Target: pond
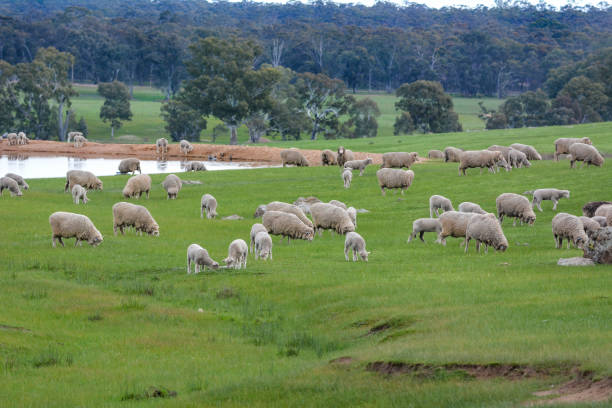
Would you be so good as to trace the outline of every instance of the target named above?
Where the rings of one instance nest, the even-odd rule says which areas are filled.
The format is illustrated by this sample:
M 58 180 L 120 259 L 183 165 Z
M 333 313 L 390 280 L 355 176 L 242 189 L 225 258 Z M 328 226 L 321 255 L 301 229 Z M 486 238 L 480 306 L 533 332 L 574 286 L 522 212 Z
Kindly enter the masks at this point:
M 31 156 L 18 154 L 20 155 L 0 155 L 0 177 L 9 172 L 18 174 L 27 179 L 32 178 L 52 178 L 65 177 L 67 171 L 75 169 L 90 171 L 97 176 L 117 175 L 120 159 L 108 158 L 83 158 L 63 156 Z M 183 172 L 185 164 L 189 161 L 170 160 L 166 161 L 148 160 L 140 160 L 142 174 L 166 173 Z M 204 161 L 206 168 L 210 171 L 248 169 L 267 167 L 276 167 L 266 163 L 256 162 L 230 162 Z

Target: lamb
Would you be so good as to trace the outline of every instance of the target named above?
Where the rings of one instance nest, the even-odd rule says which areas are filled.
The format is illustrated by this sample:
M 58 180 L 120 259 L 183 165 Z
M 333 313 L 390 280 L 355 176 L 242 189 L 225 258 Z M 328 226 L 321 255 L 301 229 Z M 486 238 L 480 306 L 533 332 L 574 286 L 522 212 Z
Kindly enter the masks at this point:
M 290 204 L 278 201 L 273 201 L 266 205 L 259 206 L 255 214 L 255 217 L 261 216 L 264 213 L 268 211 L 280 211 L 293 214 L 299 218 L 301 222 L 313 229 L 313 224 L 306 216 L 299 206 Z
M 599 167 L 603 165 L 605 161 L 602 155 L 598 152 L 596 148 L 589 144 L 579 143 L 574 143 L 569 147 L 570 159 L 570 168 L 575 168 L 575 161 L 582 161 L 581 168 L 586 162 L 588 167 L 592 164 Z
M 289 164 L 294 165 L 299 167 L 301 166 L 308 167 L 309 163 L 302 153 L 295 149 L 287 149 L 280 152 L 283 167 Z
M 194 147 L 193 146 L 189 141 L 185 140 L 181 140 L 180 143 L 180 151 L 185 155 L 186 155 L 192 151 L 193 151 Z
M 346 204 L 340 201 L 336 200 L 330 200 L 329 204 L 339 207 L 345 210 L 348 208 Z
M 145 174 L 141 174 L 139 175 L 130 177 L 126 183 L 122 193 L 125 198 L 135 198 L 139 199 L 143 193 L 146 193 L 146 198 L 149 199 L 149 194 L 151 189 L 152 181 L 150 176 Z
M 23 194 L 20 189 L 18 183 L 12 178 L 8 177 L 4 177 L 0 178 L 0 196 L 1 196 L 4 189 L 8 189 L 11 196 L 22 196 Z
M 342 169 L 347 161 L 355 160 L 354 155 L 352 151 L 348 149 L 346 149 L 342 146 L 338 146 L 337 157 L 337 163 Z
M 459 212 L 470 213 L 482 214 L 486 214 L 487 212 L 481 208 L 481 206 L 475 203 L 471 202 L 464 202 L 460 203 L 458 208 Z
M 381 168 L 405 168 L 410 169 L 411 165 L 418 161 L 418 152 L 389 152 L 383 154 L 382 162 Z
M 248 248 L 246 242 L 241 239 L 236 239 L 230 243 L 228 250 L 228 257 L 223 260 L 226 264 L 228 268 L 238 269 L 242 268 L 243 265 L 246 270 L 247 262 Z
M 86 144 L 87 140 L 82 134 L 79 134 L 74 136 L 74 147 L 77 148 L 83 147 Z
M 594 202 L 589 202 L 587 203 L 582 207 L 583 215 L 588 217 L 592 217 L 594 216 L 596 211 L 600 206 L 605 205 L 612 205 L 612 201 L 592 201 Z
M 582 223 L 579 218 L 573 215 L 565 213 L 558 213 L 552 220 L 552 232 L 555 240 L 556 248 L 558 249 L 562 248 L 563 239 L 567 239 L 567 248 L 569 249 L 570 245 L 570 241 L 578 248 L 582 248 L 588 243 L 588 238 L 586 234 Z
M 212 195 L 208 194 L 204 194 L 201 198 L 201 218 L 203 218 L 204 211 L 206 211 L 206 216 L 208 219 L 212 219 L 218 216 L 216 209 L 217 209 L 217 201 Z
M 194 161 L 186 163 L 184 168 L 185 172 L 194 171 L 205 171 L 207 170 L 204 163 L 199 161 Z
M 521 221 L 521 225 L 524 222 L 532 226 L 536 219 L 536 216 L 527 198 L 518 194 L 510 193 L 503 193 L 497 197 L 496 202 L 497 214 L 500 224 L 503 222 L 504 215 L 510 218 L 515 218 L 513 224 L 515 227 L 517 218 Z
M 262 218 L 262 224 L 265 226 L 268 233 L 274 235 L 281 235 L 281 237 L 287 237 L 289 242 L 290 238 L 297 239 L 302 239 L 312 241 L 314 234 L 314 230 L 302 222 L 298 217 L 293 214 L 280 211 L 266 211 Z
M 167 154 L 168 146 L 168 140 L 165 138 L 158 138 L 156 142 L 156 152 L 159 156 L 160 152 L 163 157 Z
M 350 187 L 352 180 L 352 171 L 349 169 L 344 169 L 344 170 L 341 175 L 344 183 L 344 188 L 346 189 L 350 188 Z
M 477 215 L 474 213 L 465 213 L 452 211 L 442 213 L 438 219 L 442 226 L 442 230 L 439 234 L 437 242 L 439 242 L 446 246 L 446 237 L 465 238 L 467 225 L 472 216 Z M 464 239 L 461 244 L 465 243 L 465 239 Z
M 142 175 L 140 164 L 140 160 L 136 158 L 127 158 L 120 161 L 118 169 L 120 174 L 125 174 L 130 172 L 134 175 L 136 170 L 138 170 Z
M 269 257 L 272 261 L 272 240 L 269 234 L 264 230 L 257 233 L 254 238 L 255 244 L 255 259 L 261 258 L 265 260 Z
M 352 222 L 355 228 L 357 228 L 357 219 L 356 221 L 357 214 L 357 210 L 353 207 L 351 206 L 346 210 L 348 215 Z
M 182 182 L 179 177 L 174 174 L 169 174 L 162 183 L 163 188 L 167 191 L 167 199 L 176 199 L 178 194 L 182 187 Z
M 89 201 L 87 197 L 87 190 L 81 186 L 77 184 L 75 184 L 71 190 L 73 199 L 75 204 L 79 204 L 81 199 L 83 202 L 83 204 L 85 204 Z
M 430 150 L 427 155 L 428 158 L 431 159 L 444 159 L 445 157 L 444 153 L 442 151 L 438 150 Z
M 414 179 L 414 172 L 411 170 L 391 169 L 386 168 L 382 169 L 379 169 L 376 174 L 383 196 L 386 195 L 385 188 L 390 189 L 401 189 L 401 194 L 403 195 L 405 190 L 410 187 Z
M 70 191 L 75 184 L 78 184 L 85 188 L 90 189 L 99 190 L 103 190 L 103 184 L 92 172 L 80 170 L 69 170 L 66 174 L 65 192 Z
M 62 238 L 76 238 L 75 247 L 81 244 L 81 241 L 87 241 L 90 245 L 95 247 L 103 241 L 103 236 L 87 216 L 68 212 L 55 212 L 49 217 L 49 221 L 52 231 L 52 246 L 56 248 L 56 239 L 63 247 L 64 245 Z
M 306 198 L 300 197 L 296 200 L 295 200 L 293 204 L 299 207 L 304 213 L 305 214 L 310 214 L 310 206 L 315 203 L 321 202 L 321 200 L 316 197 L 312 196 Z
M 500 151 L 479 150 L 481 151 L 468 151 L 462 152 L 460 156 L 459 175 L 466 175 L 466 169 L 471 168 L 481 168 L 480 172 L 482 173 L 482 168 L 488 168 L 491 173 L 494 173 L 493 166 L 504 157 Z
M 476 242 L 476 248 L 479 253 L 481 244 L 485 244 L 485 253 L 489 252 L 487 247 L 492 246 L 495 250 L 504 252 L 509 246 L 508 241 L 505 236 L 501 227 L 494 214 L 486 213 L 488 214 L 474 214 L 468 222 L 466 230 L 466 236 L 465 253 L 468 252 L 470 240 L 474 239 Z
M 27 190 L 29 189 L 29 186 L 25 180 L 21 176 L 14 173 L 8 173 L 4 176 L 11 178 L 16 181 L 20 188 Z
M 590 218 L 590 219 L 596 222 L 603 228 L 605 228 L 607 225 L 608 227 L 606 217 L 602 216 L 594 216 Z
M 460 157 L 463 150 L 458 148 L 452 147 L 446 147 L 443 152 L 444 154 L 444 161 L 447 162 L 460 162 Z
M 330 165 L 336 165 L 337 163 L 337 158 L 336 153 L 328 149 L 326 149 L 322 151 L 321 156 L 321 162 L 323 166 Z
M 592 144 L 591 140 L 587 137 L 581 138 L 559 138 L 554 141 L 555 151 L 553 157 L 555 161 L 559 161 L 559 154 L 566 154 L 570 153 L 569 149 L 572 144 L 577 143 L 581 143 L 590 145 Z
M 442 230 L 442 224 L 438 219 L 434 218 L 418 218 L 413 223 L 413 227 L 412 232 L 407 241 L 409 244 L 419 233 L 419 239 L 423 242 L 425 242 L 423 236 L 425 232 L 436 232 L 437 238 L 435 242 L 440 242 L 439 236 Z
M 68 142 L 66 143 L 70 143 L 72 139 L 78 135 L 83 136 L 83 132 L 73 131 L 72 132 L 68 132 L 66 141 Z
M 344 247 L 345 259 L 349 262 L 349 252 L 353 252 L 353 262 L 357 261 L 357 253 L 363 261 L 368 262 L 368 256 L 371 252 L 366 251 L 366 245 L 365 241 L 361 235 L 355 232 L 347 232 Z
M 19 132 L 17 136 L 18 140 L 17 139 L 17 144 L 22 145 L 29 144 L 29 140 L 24 132 Z
M 250 233 L 250 245 L 249 247 L 251 252 L 253 252 L 254 245 L 255 243 L 255 239 L 256 235 L 260 232 L 264 232 L 268 233 L 266 228 L 263 224 L 259 223 L 255 223 L 252 227 Z
M 528 160 L 542 160 L 542 157 L 536 149 L 532 146 L 518 143 L 515 143 L 510 145 L 511 148 L 518 150 L 525 154 Z
M 509 152 L 509 164 L 511 167 L 518 168 L 524 167 L 528 168 L 532 165 L 527 158 L 526 154 L 518 150 L 511 148 Z
M 437 217 L 439 217 L 439 212 L 440 208 L 444 212 L 450 211 L 454 211 L 451 200 L 443 196 L 439 195 L 432 195 L 429 200 L 430 218 L 433 218 L 434 211 Z
M 606 226 L 602 226 L 598 220 L 595 220 L 591 218 L 583 216 L 579 216 L 581 217 L 578 217 L 582 224 L 585 232 L 589 238 L 597 231 L 601 229 Z M 605 219 L 604 217 L 604 221 L 605 223 Z
M 194 263 L 195 265 L 195 269 L 194 273 L 196 274 L 200 272 L 200 268 L 205 271 L 207 267 L 210 269 L 218 269 L 219 264 L 210 257 L 208 251 L 199 245 L 194 243 L 190 245 L 187 250 L 187 274 L 191 274 L 191 264 Z
M 346 161 L 344 165 L 344 169 L 358 170 L 360 171 L 359 176 L 362 176 L 364 171 L 367 166 L 368 165 L 372 163 L 372 159 L 370 158 L 365 158 L 367 159 L 359 160 L 354 160 Z
M 322 235 L 323 230 L 328 229 L 335 231 L 339 234 L 345 234 L 354 231 L 355 227 L 346 210 L 332 204 L 320 203 L 311 205 L 311 214 L 315 231 L 319 230 L 319 235 Z
M 124 227 L 133 227 L 141 236 L 143 232 L 155 236 L 159 236 L 159 226 L 150 213 L 144 206 L 123 202 L 118 202 L 112 206 L 113 218 L 113 231 L 116 236 L 118 228 L 123 236 L 124 234 Z
M 556 209 L 558 202 L 561 198 L 570 198 L 570 191 L 566 190 L 560 190 L 552 188 L 548 188 L 544 189 L 539 189 L 531 191 L 527 191 L 522 194 L 529 194 L 533 195 L 532 204 L 534 208 L 536 207 L 542 212 L 541 202 L 545 200 L 549 200 L 553 202 L 553 210 L 557 210 Z
M 506 162 L 509 162 L 509 155 L 511 148 L 509 147 L 498 145 L 493 145 L 489 147 L 488 146 L 487 150 L 492 151 L 497 151 L 501 152 Z
M 15 133 L 9 133 L 7 136 L 9 146 L 12 145 L 17 145 L 19 140 L 17 134 Z

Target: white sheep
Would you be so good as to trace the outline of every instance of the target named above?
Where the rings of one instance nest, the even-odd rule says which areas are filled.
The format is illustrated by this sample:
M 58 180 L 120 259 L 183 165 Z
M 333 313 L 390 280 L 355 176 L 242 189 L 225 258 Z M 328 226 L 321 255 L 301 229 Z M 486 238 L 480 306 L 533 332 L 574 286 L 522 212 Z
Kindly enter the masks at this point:
M 570 159 L 570 168 L 575 168 L 575 161 L 581 161 L 581 169 L 585 162 L 588 168 L 591 164 L 600 167 L 604 164 L 605 160 L 595 147 L 589 144 L 579 143 L 574 143 L 569 147 Z
M 299 218 L 304 224 L 313 229 L 313 223 L 307 218 L 305 214 L 300 207 L 287 203 L 278 201 L 274 201 L 267 204 L 268 205 L 259 206 L 255 214 L 255 218 L 260 216 L 267 211 L 280 211 L 293 214 Z
M 612 201 L 590 201 L 592 202 L 587 202 L 582 208 L 583 215 L 589 217 L 593 217 L 598 208 L 603 205 L 607 205 L 612 204 Z
M 81 199 L 83 202 L 83 204 L 86 204 L 89 200 L 87 196 L 87 190 L 81 186 L 77 184 L 75 184 L 72 189 L 72 196 L 75 204 L 79 204 Z
M 78 135 L 83 136 L 83 132 L 73 131 L 72 132 L 68 132 L 66 142 L 69 143 L 70 143 L 73 138 Z
M 302 153 L 295 149 L 287 149 L 280 152 L 283 167 L 289 164 L 291 165 L 308 167 L 309 163 Z
M 440 215 L 439 210 L 443 210 L 443 212 L 454 211 L 451 200 L 443 196 L 439 195 L 432 195 L 429 200 L 429 204 L 430 218 L 434 218 L 433 217 L 434 212 L 437 218 Z
M 418 152 L 388 152 L 383 154 L 381 168 L 405 168 L 409 169 L 418 159 Z
M 280 235 L 281 237 L 287 237 L 288 243 L 291 238 L 296 239 L 302 239 L 312 241 L 314 234 L 314 230 L 305 224 L 294 214 L 280 211 L 266 211 L 262 218 L 262 222 L 269 234 L 276 235 Z
M 494 165 L 503 159 L 503 155 L 501 151 L 479 150 L 477 151 L 466 151 L 461 153 L 460 156 L 459 175 L 466 175 L 466 169 L 471 168 L 480 168 L 480 173 L 482 173 L 482 168 L 488 168 L 490 173 L 494 173 Z
M 337 200 L 334 199 L 329 201 L 329 204 L 339 207 L 345 210 L 349 209 L 348 208 L 346 204 L 338 200 Z
M 1 196 L 4 189 L 8 189 L 10 193 L 11 196 L 22 196 L 23 194 L 20 189 L 18 183 L 12 178 L 8 177 L 4 177 L 0 178 L 0 196 Z
M 17 144 L 22 145 L 29 144 L 29 140 L 24 132 L 19 132 L 17 136 Z
M 148 200 L 152 184 L 152 180 L 150 176 L 145 174 L 138 174 L 140 175 L 133 176 L 128 179 L 122 193 L 125 198 L 135 198 L 139 199 L 143 193 L 146 193 L 146 197 Z
M 442 230 L 439 234 L 438 240 L 441 244 L 446 245 L 446 237 L 465 238 L 468 223 L 472 216 L 477 215 L 474 213 L 467 213 L 452 211 L 442 213 L 438 219 L 442 226 Z M 465 239 L 459 244 L 462 245 L 465 243 Z
M 180 143 L 180 151 L 185 155 L 189 154 L 194 148 L 192 144 L 189 141 L 185 140 L 181 140 Z
M 486 214 L 487 212 L 481 208 L 481 206 L 475 203 L 471 202 L 463 202 L 459 204 L 458 209 L 459 212 L 469 213 Z
M 273 244 L 270 236 L 265 230 L 257 232 L 254 238 L 255 252 L 255 260 L 260 258 L 266 260 L 268 259 L 268 256 L 272 261 L 272 248 Z
M 553 202 L 553 210 L 556 210 L 559 199 L 565 198 L 570 199 L 570 190 L 562 190 L 551 188 L 546 188 L 544 189 L 538 189 L 531 191 L 527 191 L 523 194 L 529 194 L 533 195 L 532 204 L 533 208 L 537 207 L 541 212 L 543 211 L 541 205 L 542 201 L 549 200 Z
M 19 140 L 17 134 L 15 133 L 9 133 L 7 136 L 9 146 L 12 145 L 17 145 Z
M 92 172 L 80 170 L 69 170 L 66 175 L 65 192 L 71 191 L 73 186 L 76 184 L 78 184 L 85 188 L 90 189 L 101 190 L 103 189 L 103 185 L 102 181 L 95 176 Z
M 353 224 L 356 229 L 357 227 L 357 211 L 354 207 L 350 206 L 352 207 L 348 207 L 346 211 Z
M 214 218 L 218 215 L 216 210 L 217 208 L 217 202 L 215 198 L 210 194 L 204 194 L 201 198 L 201 219 L 205 210 L 206 214 L 206 218 L 210 219 Z
M 314 228 L 315 231 L 319 230 L 319 235 L 322 235 L 323 230 L 328 229 L 335 231 L 339 234 L 344 234 L 355 230 L 355 227 L 346 210 L 332 204 L 322 203 L 318 203 L 311 206 L 311 212 Z
M 87 140 L 82 134 L 79 134 L 74 136 L 74 147 L 76 148 L 80 148 L 84 146 L 86 144 Z
M 515 143 L 510 145 L 511 148 L 518 150 L 525 154 L 528 160 L 542 160 L 542 157 L 536 149 L 532 146 L 518 143 Z
M 24 188 L 22 189 L 27 190 L 29 189 L 29 185 L 28 184 L 24 179 L 23 177 L 14 173 L 8 173 L 4 176 L 11 178 L 16 181 L 20 188 Z
M 321 200 L 316 197 L 312 196 L 310 196 L 306 198 L 300 197 L 294 201 L 293 205 L 295 205 L 299 207 L 304 213 L 305 214 L 310 214 L 310 205 L 315 204 L 313 203 L 321 202 Z
M 607 221 L 605 216 L 592 216 L 594 217 L 590 217 L 590 219 L 597 223 L 603 228 L 607 226 Z
M 447 162 L 460 162 L 460 156 L 461 154 L 464 150 L 450 146 L 445 148 L 443 152 L 444 156 L 444 161 Z
M 594 216 L 602 216 L 606 218 L 607 227 L 608 226 L 612 226 L 612 205 L 601 205 L 595 212 Z
M 227 264 L 227 268 L 240 269 L 244 266 L 245 270 L 247 265 L 248 247 L 245 241 L 241 239 L 236 239 L 230 243 L 228 250 L 228 257 L 222 261 Z
M 509 152 L 509 160 L 508 162 L 511 167 L 518 168 L 524 167 L 528 168 L 532 166 L 528 159 L 526 154 L 516 149 L 511 148 Z
M 63 247 L 64 245 L 62 238 L 76 238 L 75 247 L 81 245 L 81 241 L 87 241 L 90 245 L 95 247 L 103 241 L 103 236 L 87 216 L 68 212 L 55 212 L 49 217 L 49 221 L 52 231 L 52 245 L 56 248 L 56 239 Z
M 249 247 L 251 252 L 255 251 L 254 250 L 255 240 L 257 233 L 262 232 L 262 231 L 267 233 L 267 229 L 266 228 L 263 224 L 259 223 L 255 223 L 252 227 L 250 233 L 250 245 Z
M 488 146 L 487 150 L 492 151 L 498 151 L 502 153 L 504 159 L 508 162 L 510 161 L 509 159 L 509 155 L 511 148 L 506 146 L 497 145 L 493 145 L 489 147 Z
M 435 232 L 437 237 L 436 242 L 440 242 L 440 238 L 439 236 L 442 230 L 442 225 L 438 218 L 420 218 L 413 221 L 413 227 L 412 232 L 407 241 L 409 244 L 418 234 L 421 241 L 425 243 L 423 236 L 425 232 Z
M 136 170 L 138 170 L 140 174 L 141 173 L 140 160 L 136 158 L 126 158 L 128 159 L 123 159 L 119 164 L 118 168 L 120 174 L 125 174 L 130 172 L 134 175 Z
M 336 159 L 338 165 L 343 168 L 345 163 L 345 162 L 350 161 L 355 159 L 352 151 L 348 149 L 346 149 L 342 146 L 339 146 L 338 149 Z
M 200 267 L 205 271 L 207 267 L 210 269 L 218 269 L 219 264 L 210 257 L 208 251 L 199 245 L 194 243 L 190 245 L 187 250 L 187 274 L 191 274 L 191 264 L 194 263 L 195 265 L 195 269 L 194 273 L 196 274 L 200 272 Z
M 383 196 L 386 195 L 385 189 L 401 189 L 401 194 L 410 187 L 414 179 L 414 172 L 410 170 L 393 169 L 386 168 L 382 169 L 379 169 L 376 174 L 381 191 Z
M 445 157 L 444 153 L 442 151 L 433 149 L 435 150 L 432 150 L 428 151 L 427 157 L 430 159 L 444 159 Z
M 527 198 L 518 194 L 510 193 L 503 193 L 497 197 L 496 202 L 497 215 L 501 224 L 505 215 L 510 218 L 515 218 L 513 222 L 513 226 L 516 226 L 516 219 L 520 220 L 521 224 L 524 222 L 532 226 L 535 221 L 536 216 Z
M 349 169 L 345 169 L 342 173 L 341 175 L 343 180 L 344 186 L 345 189 L 351 188 L 350 187 L 352 180 L 352 171 Z
M 570 242 L 574 244 L 575 247 L 579 248 L 583 248 L 589 240 L 586 234 L 582 223 L 579 218 L 573 215 L 565 213 L 558 213 L 552 220 L 552 231 L 557 249 L 562 248 L 563 239 L 567 239 L 567 248 L 570 249 Z
M 508 241 L 504 234 L 502 229 L 494 214 L 486 213 L 488 214 L 474 214 L 468 222 L 466 230 L 465 249 L 465 253 L 468 252 L 470 240 L 474 239 L 476 242 L 476 248 L 479 253 L 481 244 L 485 244 L 485 253 L 488 252 L 488 247 L 492 246 L 495 250 L 504 252 L 509 246 Z
M 166 155 L 167 154 L 168 146 L 168 140 L 165 138 L 158 138 L 156 142 L 156 152 L 159 156 L 160 152 L 162 156 Z
M 322 166 L 331 165 L 335 165 L 337 164 L 337 160 L 336 153 L 328 149 L 326 149 L 321 152 L 321 160 Z
M 581 143 L 590 145 L 592 144 L 591 140 L 587 137 L 581 138 L 559 138 L 554 141 L 555 151 L 553 157 L 555 161 L 558 161 L 560 154 L 566 154 L 570 153 L 569 149 L 572 144 L 577 143 Z
M 207 170 L 204 163 L 199 161 L 193 161 L 185 164 L 184 170 L 185 172 L 194 171 L 205 171 Z
M 366 245 L 365 241 L 361 235 L 355 232 L 347 232 L 344 247 L 344 252 L 346 261 L 349 261 L 349 254 L 352 250 L 352 257 L 354 262 L 358 260 L 357 253 L 363 261 L 368 262 L 368 256 L 371 252 L 366 251 Z
M 365 169 L 368 165 L 372 163 L 372 159 L 368 157 L 368 158 L 361 160 L 354 160 L 346 161 L 344 165 L 344 169 L 359 170 L 359 176 L 362 176 Z
M 141 236 L 143 232 L 155 236 L 159 236 L 159 226 L 152 216 L 148 209 L 143 206 L 124 202 L 118 202 L 112 206 L 113 218 L 113 230 L 115 235 L 117 235 L 117 228 L 123 236 L 125 227 L 133 227 Z
M 163 188 L 167 191 L 167 199 L 177 199 L 178 193 L 182 187 L 182 182 L 179 177 L 174 174 L 169 174 L 162 183 Z
M 595 220 L 591 218 L 583 216 L 578 217 L 582 224 L 585 232 L 589 238 L 596 232 L 601 229 L 603 228 L 603 227 L 598 220 Z M 604 217 L 604 221 L 605 223 L 605 219 Z

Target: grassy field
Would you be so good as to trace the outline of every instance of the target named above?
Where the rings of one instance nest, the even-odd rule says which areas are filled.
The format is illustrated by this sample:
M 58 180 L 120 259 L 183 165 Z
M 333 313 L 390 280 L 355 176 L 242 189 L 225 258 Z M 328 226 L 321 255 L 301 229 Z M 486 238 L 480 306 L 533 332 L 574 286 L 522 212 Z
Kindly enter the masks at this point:
M 493 175 L 470 170 L 467 177 L 457 177 L 457 164 L 434 162 L 414 165 L 415 182 L 406 195 L 380 194 L 372 166 L 345 191 L 337 168 L 286 168 L 181 174 L 184 179 L 202 180 L 202 185 L 184 185 L 177 200 L 167 200 L 161 187 L 162 175 L 153 175 L 154 187 L 150 200 L 142 200 L 160 225 L 161 237 L 113 236 L 111 206 L 122 199 L 121 190 L 129 176 L 102 177 L 105 191 L 90 192 L 88 205 L 75 207 L 59 179 L 28 180 L 31 189 L 19 198 L 0 198 L 0 279 L 2 307 L 0 315 L 0 407 L 131 406 L 321 406 L 514 407 L 536 398 L 531 393 L 568 380 L 570 367 L 594 371 L 597 378 L 612 375 L 611 266 L 564 268 L 555 265 L 559 257 L 580 256 L 581 250 L 555 250 L 549 224 L 554 214 L 548 201 L 533 227 L 502 225 L 511 247 L 504 253 L 464 254 L 458 239 L 449 238 L 445 247 L 433 243 L 433 234 L 426 234 L 427 243 L 406 243 L 414 219 L 428 216 L 428 197 L 433 194 L 448 196 L 456 204 L 473 200 L 492 212 L 497 194 L 545 187 L 571 189 L 571 199 L 561 201 L 557 210 L 577 214 L 585 201 L 610 198 L 610 172 L 608 163 L 601 168 L 569 169 L 568 162 L 540 161 L 529 168 Z M 214 259 L 222 261 L 233 238 L 248 239 L 256 206 L 274 200 L 293 202 L 299 196 L 313 195 L 325 201 L 336 199 L 371 212 L 358 215 L 358 230 L 371 252 L 369 263 L 344 261 L 343 238 L 326 233 L 312 242 L 274 240 L 274 261 L 256 261 L 250 255 L 246 271 L 222 270 L 187 276 L 185 258 L 187 245 L 196 242 L 207 248 Z M 611 151 L 611 123 L 570 128 L 552 128 L 351 141 L 345 144 L 356 150 L 425 150 L 448 145 L 475 147 L 513 139 L 544 148 L 560 135 L 590 136 L 596 146 Z M 498 378 L 475 380 L 462 371 L 434 370 L 426 376 L 403 374 L 387 376 L 366 369 L 374 361 L 431 364 L 522 364 L 550 371 L 551 375 L 514 381 Z M 100 247 L 80 247 L 52 248 L 48 216 L 56 210 L 86 213 L 106 237 Z M 239 214 L 246 219 L 237 221 L 199 219 L 200 196 L 209 192 L 218 199 L 220 216 Z M 338 146 L 324 141 L 306 145 L 316 147 Z M 348 355 L 343 365 L 329 361 Z

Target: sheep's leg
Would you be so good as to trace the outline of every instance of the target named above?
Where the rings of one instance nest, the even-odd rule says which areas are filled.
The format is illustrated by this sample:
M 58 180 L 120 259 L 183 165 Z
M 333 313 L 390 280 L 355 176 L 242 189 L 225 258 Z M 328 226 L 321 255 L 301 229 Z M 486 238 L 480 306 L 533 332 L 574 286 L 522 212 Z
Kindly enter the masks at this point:
M 360 176 L 364 175 L 363 174 L 364 169 L 361 169 L 359 175 Z
M 542 211 L 543 213 L 543 210 L 541 206 L 541 201 L 538 201 L 537 203 L 537 207 L 541 213 Z
M 187 261 L 187 274 L 191 274 L 191 261 L 188 256 Z
M 516 216 L 513 220 L 513 227 L 517 226 L 516 225 L 516 219 L 517 221 Z
M 567 238 L 567 249 L 570 249 L 571 247 L 571 239 L 569 238 Z
M 410 243 L 415 236 L 416 238 L 416 234 L 414 230 L 410 235 L 408 239 L 407 238 L 407 243 Z
M 348 256 L 349 251 L 349 247 L 347 246 L 345 246 L 344 251 L 346 261 L 349 261 L 349 254 Z
M 354 247 L 352 251 L 353 253 L 353 262 L 356 262 L 358 258 L 357 255 L 357 251 Z
M 269 254 L 270 261 L 271 260 L 273 260 L 272 253 L 272 249 L 270 249 Z
M 471 238 L 467 238 L 464 240 L 465 244 L 465 248 L 464 253 L 468 254 L 469 242 Z M 478 241 L 477 243 L 477 249 L 478 247 Z
M 481 242 L 478 240 L 476 240 L 476 247 L 477 253 L 480 253 Z
M 79 243 L 79 239 L 80 238 L 76 237 L 75 243 L 74 247 L 75 246 L 76 248 Z
M 489 247 L 486 243 L 485 246 L 485 252 L 484 250 L 485 254 L 488 254 L 488 247 Z
M 419 237 L 422 242 L 426 242 L 424 240 L 424 232 L 426 231 L 420 231 Z
M 552 200 L 553 202 L 553 210 L 557 210 L 556 209 L 558 202 L 558 201 L 554 199 Z

